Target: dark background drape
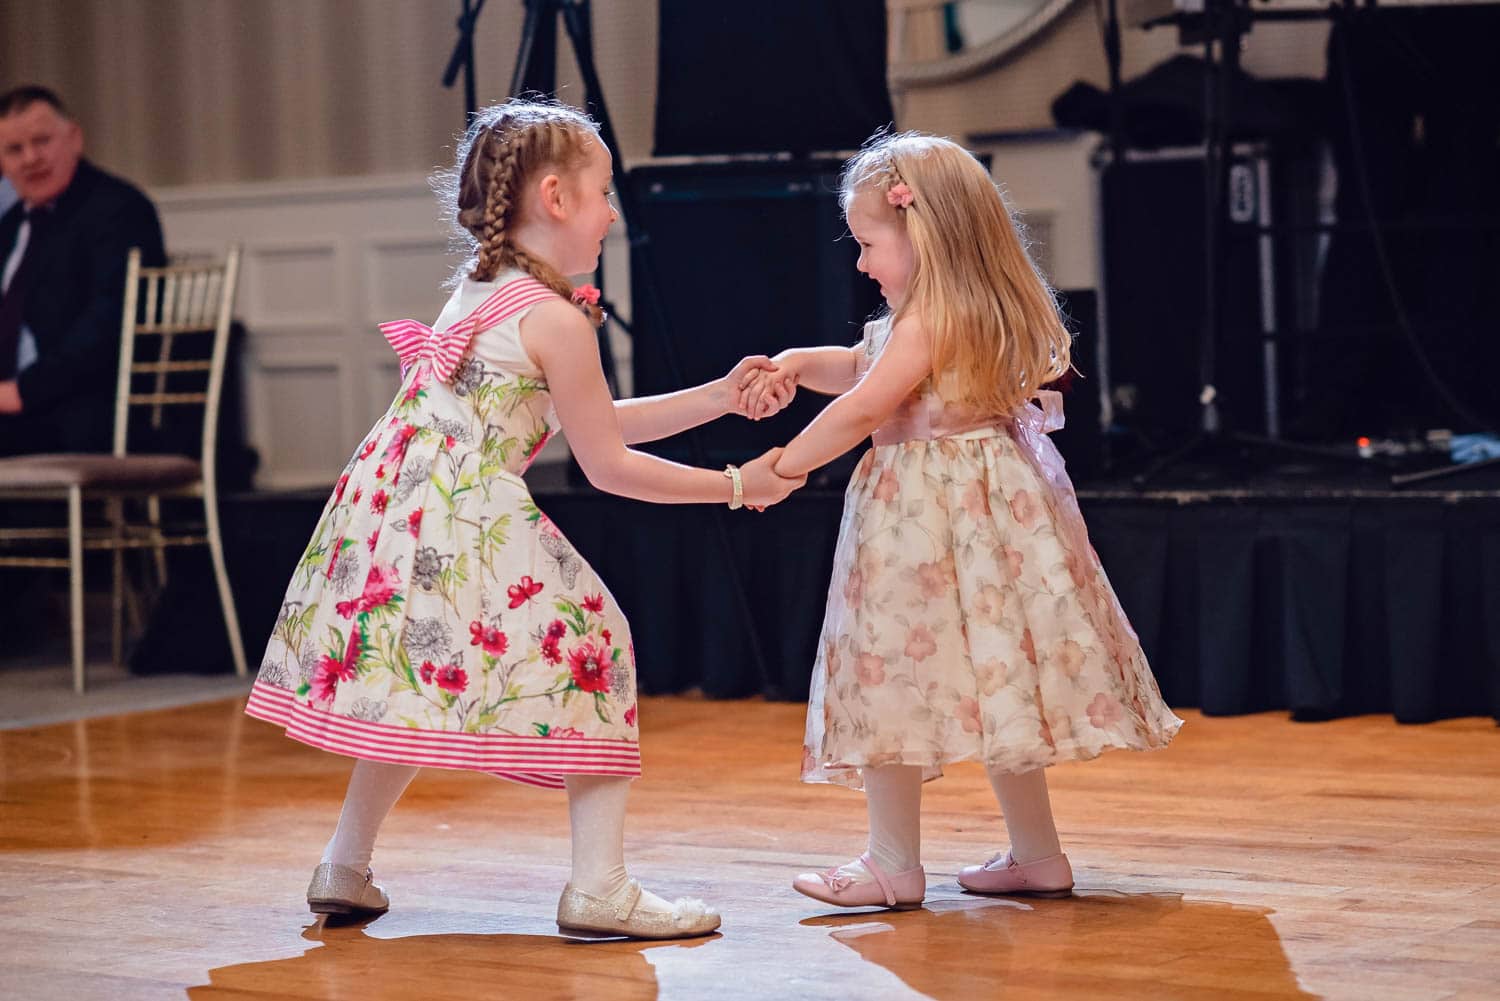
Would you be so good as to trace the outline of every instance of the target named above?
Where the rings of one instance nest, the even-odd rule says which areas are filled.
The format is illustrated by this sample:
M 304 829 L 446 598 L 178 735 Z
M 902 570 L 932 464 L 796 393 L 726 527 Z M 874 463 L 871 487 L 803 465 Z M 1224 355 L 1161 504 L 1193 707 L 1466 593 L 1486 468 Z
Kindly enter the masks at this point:
M 1443 499 L 1333 492 L 1308 496 L 1135 495 L 1084 491 L 1081 499 L 1092 540 L 1139 635 L 1168 703 L 1220 715 L 1286 709 L 1306 719 L 1386 712 L 1407 723 L 1464 715 L 1500 716 L 1500 495 L 1472 492 Z M 698 688 L 711 697 L 805 698 L 827 589 L 842 497 L 834 491 L 802 492 L 763 515 L 651 505 L 558 485 L 536 490 L 537 501 L 604 578 L 632 623 L 643 693 L 666 693 Z M 253 669 L 275 619 L 286 580 L 317 519 L 321 495 L 245 495 L 228 502 L 229 563 Z M 216 603 L 197 553 L 183 552 L 168 602 L 174 610 L 146 635 L 133 658 L 137 671 L 229 669 Z M 750 625 L 739 612 L 709 533 L 709 518 L 725 517 L 748 594 Z M 749 650 L 753 638 L 762 650 L 766 673 L 761 677 Z

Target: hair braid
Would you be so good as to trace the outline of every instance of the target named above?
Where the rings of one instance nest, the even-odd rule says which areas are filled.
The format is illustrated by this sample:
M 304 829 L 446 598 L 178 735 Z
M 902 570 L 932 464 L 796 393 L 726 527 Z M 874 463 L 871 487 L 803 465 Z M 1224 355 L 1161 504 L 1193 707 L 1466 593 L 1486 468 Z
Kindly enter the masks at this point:
M 491 131 L 485 144 L 497 147 L 486 181 L 486 200 L 478 239 L 477 258 L 471 277 L 478 281 L 492 281 L 506 262 L 507 231 L 519 148 L 525 132 L 514 133 L 504 142 Z
M 554 266 L 520 246 L 514 241 L 512 212 L 520 205 L 520 194 L 542 169 L 574 170 L 583 162 L 590 142 L 601 142 L 595 124 L 585 115 L 560 105 L 520 100 L 489 108 L 477 115 L 464 139 L 464 153 L 455 172 L 437 177 L 441 197 L 452 206 L 459 236 L 475 253 L 466 275 L 474 281 L 493 281 L 505 267 L 517 267 L 567 300 L 572 301 L 574 288 Z M 575 303 L 596 327 L 603 322 L 603 313 L 595 304 Z

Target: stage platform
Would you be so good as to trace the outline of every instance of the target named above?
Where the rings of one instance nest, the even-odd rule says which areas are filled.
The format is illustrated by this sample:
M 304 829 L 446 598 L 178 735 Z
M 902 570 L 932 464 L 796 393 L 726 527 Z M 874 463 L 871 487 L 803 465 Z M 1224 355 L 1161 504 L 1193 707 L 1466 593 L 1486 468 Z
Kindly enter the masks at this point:
M 1217 715 L 1285 709 L 1307 720 L 1379 712 L 1409 723 L 1466 715 L 1500 716 L 1500 469 L 1475 471 L 1421 488 L 1393 489 L 1378 467 L 1314 462 L 1261 467 L 1232 461 L 1175 468 L 1143 490 L 1126 477 L 1082 483 L 1078 491 L 1090 534 L 1170 703 Z M 695 690 L 723 698 L 757 695 L 796 701 L 806 697 L 843 495 L 836 489 L 810 487 L 764 514 L 636 503 L 568 484 L 562 466 L 540 466 L 527 475 L 538 502 L 602 575 L 633 624 L 642 691 L 661 694 Z M 252 662 L 274 623 L 285 584 L 327 497 L 321 490 L 287 494 L 239 494 L 225 501 L 228 560 Z M 169 619 L 161 620 L 133 659 L 137 670 L 216 670 L 228 665 L 203 554 L 183 553 Z M 748 615 L 735 603 L 713 521 L 722 517 L 749 600 Z
M 305 911 L 304 887 L 337 815 L 350 761 L 300 745 L 241 713 L 243 699 L 0 733 L 0 994 L 18 1001 L 134 1001 L 138 999 L 587 999 L 965 1001 L 984 999 L 1471 1001 L 1493 998 L 1500 967 L 1500 734 L 1488 718 L 1406 727 L 1380 716 L 1299 725 L 1276 713 L 1212 719 L 1191 711 L 1176 743 L 1159 753 L 1115 752 L 1050 772 L 1056 816 L 1078 880 L 1073 899 L 1029 901 L 967 895 L 953 881 L 955 870 L 1003 847 L 1003 829 L 982 771 L 960 764 L 925 789 L 923 834 L 929 889 L 925 907 L 911 912 L 835 912 L 790 890 L 796 871 L 841 861 L 862 849 L 864 798 L 841 788 L 797 783 L 803 713 L 796 704 L 651 697 L 641 703 L 645 776 L 633 787 L 626 845 L 633 873 L 658 892 L 711 899 L 725 914 L 722 935 L 689 943 L 581 942 L 559 936 L 552 917 L 569 861 L 564 797 L 470 773 L 424 771 L 387 822 L 373 864 L 394 900 L 391 912 L 369 923 L 325 928 Z

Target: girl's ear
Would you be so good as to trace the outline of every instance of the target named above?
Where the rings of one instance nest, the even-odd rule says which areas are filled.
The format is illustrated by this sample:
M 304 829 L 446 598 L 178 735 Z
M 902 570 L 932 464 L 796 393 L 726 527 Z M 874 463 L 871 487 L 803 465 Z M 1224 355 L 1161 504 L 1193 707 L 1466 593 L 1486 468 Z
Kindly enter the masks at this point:
M 555 174 L 547 174 L 541 181 L 538 187 L 543 209 L 551 219 L 562 220 L 566 214 L 563 202 L 563 186 L 560 177 Z

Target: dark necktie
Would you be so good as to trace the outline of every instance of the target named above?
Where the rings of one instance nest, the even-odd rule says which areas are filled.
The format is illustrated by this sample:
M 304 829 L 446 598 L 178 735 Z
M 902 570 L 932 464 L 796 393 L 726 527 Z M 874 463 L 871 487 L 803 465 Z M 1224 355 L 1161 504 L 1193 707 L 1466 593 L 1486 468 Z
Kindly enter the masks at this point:
M 5 292 L 0 297 L 0 381 L 15 378 L 21 329 L 23 325 L 27 293 L 31 284 L 31 273 L 39 256 L 38 239 L 47 215 L 46 211 L 27 211 L 25 218 L 30 224 L 29 237 L 20 262 Z M 5 261 L 0 261 L 0 269 L 4 266 Z

